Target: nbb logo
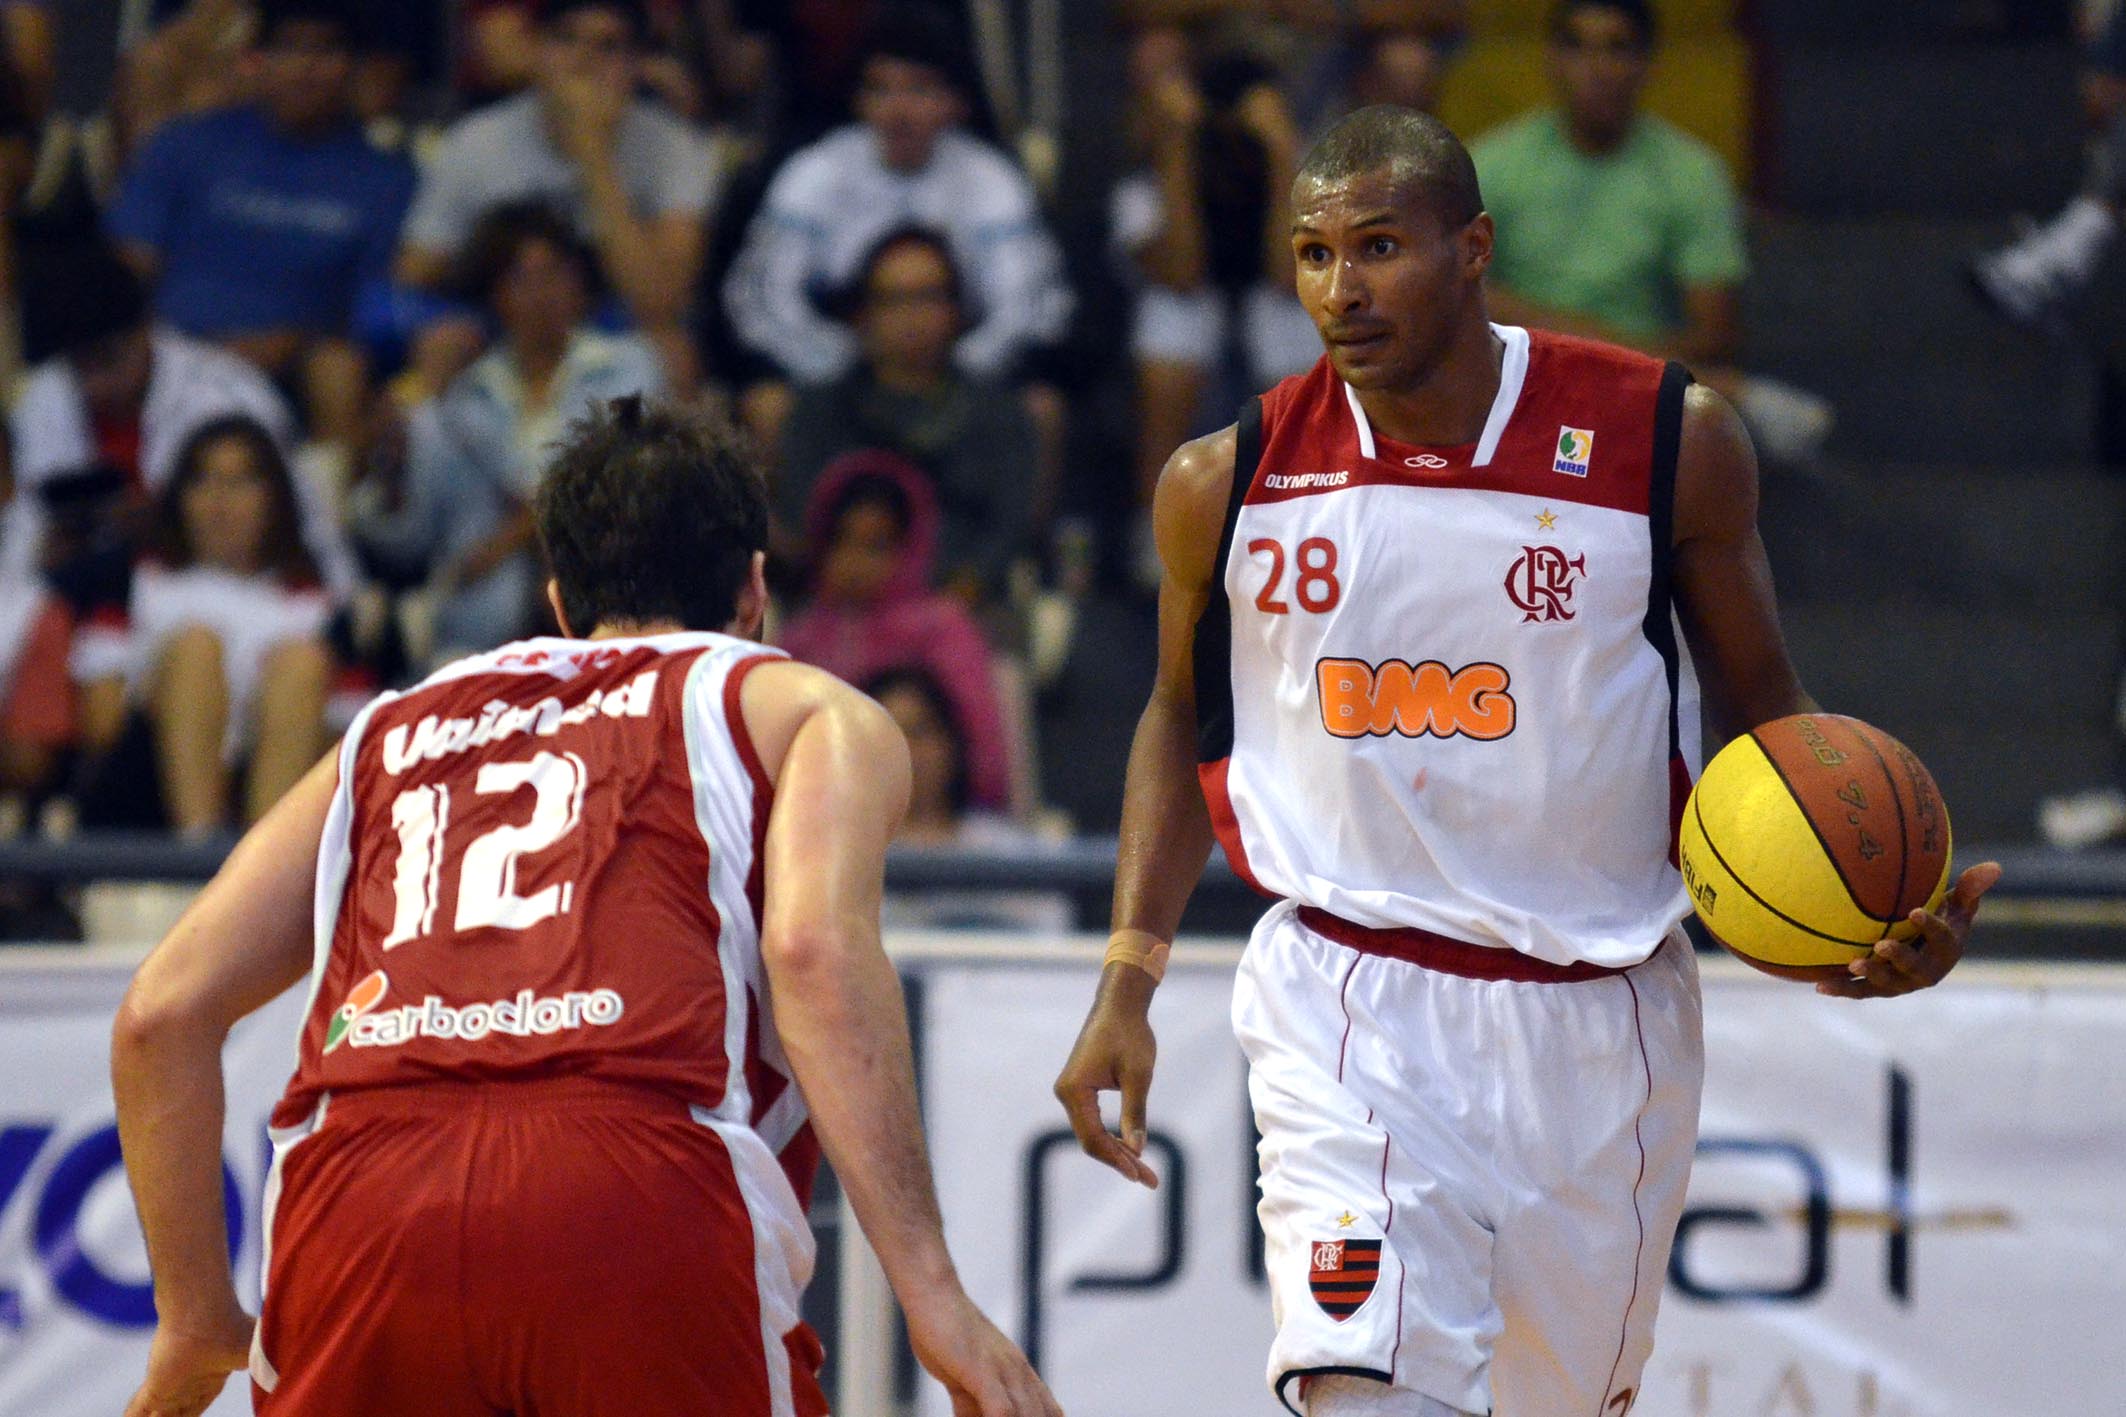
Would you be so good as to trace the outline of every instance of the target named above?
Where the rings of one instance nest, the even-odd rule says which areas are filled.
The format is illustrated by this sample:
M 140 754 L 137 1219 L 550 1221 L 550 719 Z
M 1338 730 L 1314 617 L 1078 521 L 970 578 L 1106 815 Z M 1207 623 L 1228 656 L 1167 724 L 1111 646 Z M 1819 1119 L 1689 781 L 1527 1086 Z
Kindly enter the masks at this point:
M 1516 703 L 1508 692 L 1510 677 L 1501 665 L 1481 661 L 1456 670 L 1431 659 L 1414 665 L 1393 659 L 1376 666 L 1361 660 L 1326 658 L 1317 663 L 1317 684 L 1323 727 L 1333 736 L 1349 739 L 1386 735 L 1451 737 L 1459 735 L 1487 741 L 1505 738 L 1516 726 Z
M 122 1157 L 116 1125 L 104 1125 L 69 1143 L 33 1189 L 24 1185 L 56 1133 L 55 1126 L 45 1121 L 0 1126 L 0 1216 L 5 1216 L 19 1195 L 32 1206 L 30 1236 L 35 1256 L 58 1296 L 92 1318 L 121 1328 L 151 1329 L 157 1321 L 150 1282 L 112 1273 L 102 1265 L 81 1233 L 85 1211 L 101 1212 L 101 1201 L 91 1207 L 91 1196 L 107 1181 L 123 1190 Z M 224 1162 L 223 1195 L 232 1264 L 244 1237 L 244 1208 L 236 1178 Z M 21 1295 L 9 1285 L 12 1276 L 0 1272 L 0 1334 L 21 1329 L 26 1321 Z

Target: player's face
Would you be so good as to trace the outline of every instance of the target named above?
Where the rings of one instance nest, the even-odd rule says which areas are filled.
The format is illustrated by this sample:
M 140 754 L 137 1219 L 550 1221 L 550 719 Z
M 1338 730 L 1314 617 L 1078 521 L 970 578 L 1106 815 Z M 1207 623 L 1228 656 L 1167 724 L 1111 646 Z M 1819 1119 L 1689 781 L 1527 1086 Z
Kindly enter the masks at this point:
M 183 493 L 180 506 L 187 539 L 198 564 L 244 573 L 255 571 L 261 563 L 272 507 L 272 498 L 267 476 L 256 464 L 254 452 L 246 441 L 234 437 L 220 439 L 202 450 L 199 473 Z
M 352 51 L 338 26 L 329 23 L 293 20 L 280 24 L 258 51 L 259 92 L 267 109 L 282 127 L 299 131 L 315 129 L 340 120 L 347 114 L 353 67 Z
M 1336 371 L 1352 387 L 1397 389 L 1421 382 L 1442 356 L 1480 281 L 1489 253 L 1487 218 L 1452 230 L 1383 171 L 1336 182 L 1307 183 L 1297 194 L 1293 239 L 1297 294 L 1317 326 Z
M 858 116 L 876 134 L 885 163 L 896 170 L 911 171 L 927 166 L 937 139 L 964 115 L 960 98 L 944 76 L 929 66 L 880 55 L 865 62 L 855 105 Z
M 1649 56 L 1630 20 L 1616 10 L 1589 4 L 1565 15 L 1562 33 L 1551 41 L 1549 59 L 1552 81 L 1575 128 L 1608 136 L 1623 131 L 1636 112 L 1649 69 Z

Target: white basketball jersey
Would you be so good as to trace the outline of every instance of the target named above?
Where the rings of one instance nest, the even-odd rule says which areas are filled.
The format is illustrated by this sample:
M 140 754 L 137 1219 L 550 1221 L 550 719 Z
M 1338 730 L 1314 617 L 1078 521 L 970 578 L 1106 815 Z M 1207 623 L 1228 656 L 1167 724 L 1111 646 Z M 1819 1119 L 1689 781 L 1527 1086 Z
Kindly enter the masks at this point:
M 1668 595 L 1673 486 L 1687 373 L 1679 366 L 1587 341 L 1495 325 L 1504 346 L 1503 381 L 1479 443 L 1456 447 L 1407 447 L 1379 437 L 1326 359 L 1251 403 L 1240 421 L 1234 489 L 1221 552 L 1222 588 L 1198 625 L 1196 672 L 1202 780 L 1218 835 L 1237 871 L 1260 889 L 1371 928 L 1413 927 L 1558 963 L 1622 967 L 1642 962 L 1689 909 L 1674 857 L 1674 829 L 1697 756 L 1696 698 Z

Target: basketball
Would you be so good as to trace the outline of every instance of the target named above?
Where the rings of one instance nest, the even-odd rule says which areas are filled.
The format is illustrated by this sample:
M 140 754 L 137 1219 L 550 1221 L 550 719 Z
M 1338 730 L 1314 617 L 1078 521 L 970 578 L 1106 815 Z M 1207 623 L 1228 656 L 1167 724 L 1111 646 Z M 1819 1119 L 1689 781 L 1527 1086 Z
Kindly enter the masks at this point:
M 1951 837 L 1948 816 L 1934 781 L 1918 757 L 1889 734 L 1853 718 L 1821 713 L 1778 718 L 1731 742 L 1709 763 L 1686 803 L 1680 830 L 1679 861 L 1690 898 L 1704 927 L 1728 950 L 1765 972 L 1805 981 L 1840 977 L 1884 935 L 1904 940 L 1917 932 L 1906 918 L 1914 908 L 1938 909 L 1950 879 Z

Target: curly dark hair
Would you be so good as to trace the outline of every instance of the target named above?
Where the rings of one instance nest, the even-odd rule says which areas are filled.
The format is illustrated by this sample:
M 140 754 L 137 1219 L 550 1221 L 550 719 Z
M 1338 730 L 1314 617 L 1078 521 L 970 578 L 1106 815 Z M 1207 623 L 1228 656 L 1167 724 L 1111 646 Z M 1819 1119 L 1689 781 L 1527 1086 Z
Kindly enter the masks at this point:
M 767 547 L 769 516 L 763 479 L 740 434 L 721 421 L 630 395 L 601 404 L 573 424 L 540 481 L 535 500 L 535 525 L 571 631 L 584 635 L 600 624 L 675 620 L 693 630 L 722 630 L 732 621 L 756 551 Z
M 187 492 L 205 471 L 205 452 L 216 443 L 232 440 L 243 444 L 266 483 L 271 504 L 260 560 L 263 569 L 292 587 L 317 584 L 319 569 L 303 537 L 301 514 L 292 472 L 282 448 L 265 426 L 248 415 L 230 414 L 207 421 L 188 436 L 178 452 L 172 473 L 157 499 L 154 542 L 161 559 L 174 570 L 193 566 L 197 556 L 184 523 L 183 502 Z

